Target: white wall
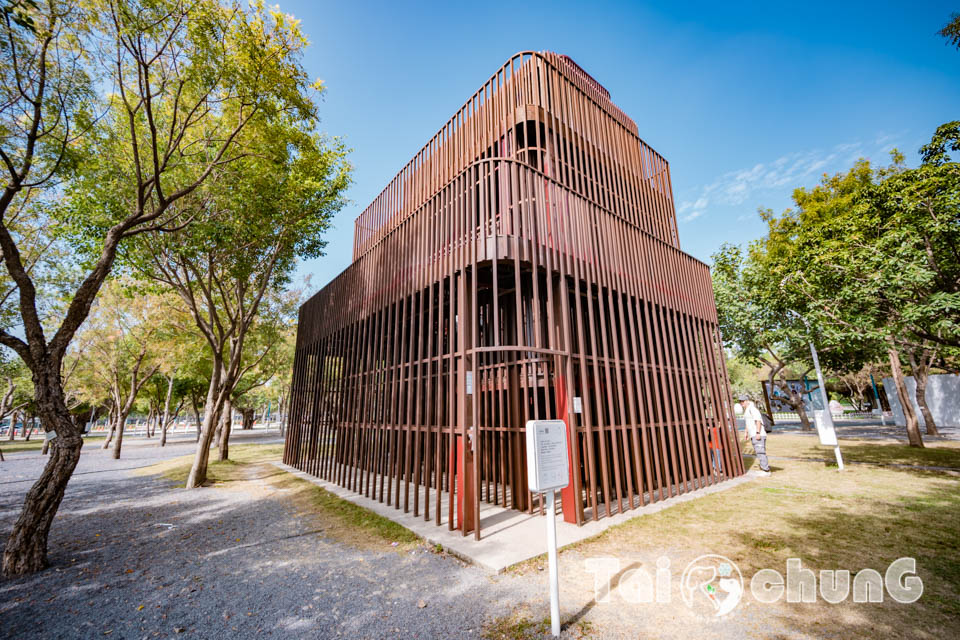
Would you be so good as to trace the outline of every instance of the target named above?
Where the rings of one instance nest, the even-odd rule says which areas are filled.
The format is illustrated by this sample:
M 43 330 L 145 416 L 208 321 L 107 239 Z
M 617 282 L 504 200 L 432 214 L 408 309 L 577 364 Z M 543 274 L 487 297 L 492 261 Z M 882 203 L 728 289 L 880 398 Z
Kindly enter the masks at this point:
M 954 375 L 931 375 L 928 380 L 926 396 L 928 406 L 938 426 L 960 426 L 960 376 Z M 905 426 L 905 419 L 892 377 L 883 378 L 883 385 L 894 416 L 895 421 L 898 426 Z M 926 425 L 915 398 L 916 384 L 915 380 L 911 375 L 905 379 L 908 392 L 912 400 L 921 428 Z

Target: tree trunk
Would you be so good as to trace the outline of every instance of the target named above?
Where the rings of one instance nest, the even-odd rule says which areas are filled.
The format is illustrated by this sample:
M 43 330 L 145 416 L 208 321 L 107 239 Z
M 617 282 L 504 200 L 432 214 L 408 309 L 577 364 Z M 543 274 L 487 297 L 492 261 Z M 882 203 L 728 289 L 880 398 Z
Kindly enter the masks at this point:
M 12 442 L 15 438 L 15 432 L 18 414 L 18 412 L 14 411 L 11 417 L 11 422 L 9 431 L 8 436 L 8 440 Z
M 279 431 L 281 436 L 284 436 L 285 430 L 284 414 L 285 400 L 285 394 L 281 391 L 278 397 L 278 401 L 276 415 L 278 419 L 279 423 Z
M 101 447 L 103 449 L 108 449 L 112 441 L 113 435 L 115 433 L 116 419 L 116 407 L 115 405 L 111 407 L 108 415 L 106 427 L 106 435 L 103 443 Z
M 899 355 L 895 347 L 891 345 L 888 348 L 888 355 L 890 360 L 892 376 L 897 390 L 897 395 L 904 413 L 909 445 L 915 447 L 924 447 L 918 424 L 918 419 L 913 407 L 905 382 L 901 368 Z
M 940 435 L 927 402 L 926 395 L 930 365 L 932 361 L 928 350 L 921 350 L 919 363 L 913 348 L 908 351 L 912 371 L 916 384 L 916 391 L 915 396 L 923 418 L 927 435 Z
M 242 430 L 250 430 L 253 428 L 255 415 L 255 410 L 252 408 L 245 408 L 241 410 L 242 416 Z
M 106 435 L 103 444 L 101 445 L 101 449 L 109 449 L 115 429 L 115 421 L 111 418 L 107 424 Z
M 83 442 L 66 406 L 60 376 L 60 366 L 47 362 L 37 362 L 34 374 L 34 387 L 36 404 L 45 430 L 55 430 L 58 436 L 51 442 L 51 453 L 42 472 L 27 494 L 23 508 L 7 541 L 4 551 L 2 569 L 5 576 L 21 575 L 41 570 L 47 565 L 46 553 L 49 530 L 63 497 L 69 480 L 78 462 Z
M 802 396 L 796 393 L 786 380 L 781 377 L 782 385 L 781 389 L 786 393 L 787 401 L 797 413 L 801 423 L 801 429 L 804 431 L 809 431 L 812 429 L 809 417 L 806 411 Z
M 88 434 L 92 433 L 92 429 L 95 423 L 97 416 L 98 411 L 98 407 L 94 406 L 91 410 L 90 418 L 89 419 L 83 430 L 83 434 Z
M 166 395 L 161 427 L 161 434 L 160 445 L 161 447 L 165 446 L 168 426 L 170 421 L 170 406 L 174 383 L 174 377 L 172 373 L 168 378 L 168 387 Z
M 31 416 L 29 424 L 25 423 L 24 427 L 25 433 L 25 441 L 29 441 L 33 431 L 35 427 L 36 420 L 36 416 Z
M 926 434 L 935 436 L 940 435 L 932 414 L 928 406 L 926 398 L 927 377 L 925 375 L 922 380 L 915 375 L 916 385 L 916 398 L 922 415 L 924 420 Z
M 129 414 L 125 413 L 121 413 L 118 417 L 114 443 L 113 447 L 112 456 L 115 460 L 120 458 L 123 437 L 125 429 L 125 423 Z
M 797 412 L 801 422 L 801 427 L 803 431 L 808 431 L 812 430 L 811 424 L 803 402 L 801 397 L 799 402 L 795 405 L 795 409 Z
M 185 485 L 187 489 L 197 488 L 206 482 L 210 448 L 223 404 L 224 396 L 221 392 L 221 380 L 222 362 L 215 357 L 213 365 L 206 401 L 202 428 L 199 435 L 195 458 Z
M 221 423 L 221 432 L 219 446 L 219 453 L 218 460 L 223 461 L 229 459 L 229 439 L 231 431 L 233 419 L 233 409 L 231 400 L 228 398 L 224 403 Z

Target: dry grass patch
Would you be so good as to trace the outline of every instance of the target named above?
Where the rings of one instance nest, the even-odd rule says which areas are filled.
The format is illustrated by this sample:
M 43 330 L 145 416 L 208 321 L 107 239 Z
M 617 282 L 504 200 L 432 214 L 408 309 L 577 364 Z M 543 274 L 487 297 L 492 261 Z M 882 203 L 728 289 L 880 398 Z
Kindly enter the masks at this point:
M 247 479 L 250 464 L 263 464 L 282 459 L 283 444 L 264 445 L 260 444 L 244 444 L 230 446 L 230 459 L 225 461 L 216 461 L 217 451 L 211 448 L 206 486 L 210 486 Z M 194 453 L 169 459 L 134 471 L 134 475 L 160 475 L 167 479 L 177 483 L 177 487 L 184 487 L 194 459 Z
M 676 616 L 684 613 L 677 583 L 685 565 L 701 554 L 716 553 L 732 559 L 742 571 L 749 593 L 749 580 L 759 569 L 772 568 L 785 575 L 787 558 L 798 558 L 819 577 L 819 570 L 847 569 L 853 574 L 868 567 L 883 573 L 891 562 L 901 557 L 914 557 L 925 588 L 921 600 L 909 605 L 897 603 L 887 595 L 883 603 L 830 605 L 820 600 L 815 604 L 747 604 L 743 616 L 761 616 L 762 637 L 799 634 L 819 635 L 828 630 L 840 637 L 874 637 L 953 638 L 960 622 L 960 556 L 956 541 L 960 526 L 960 479 L 949 475 L 913 470 L 850 465 L 844 473 L 822 463 L 774 460 L 772 476 L 632 520 L 561 552 L 561 566 L 567 570 L 567 581 L 592 586 L 592 575 L 585 573 L 584 559 L 606 555 L 619 558 L 623 567 L 642 566 L 653 576 L 656 557 L 669 556 L 674 576 L 672 612 L 651 605 L 601 606 L 587 602 L 583 614 L 604 630 L 630 624 L 631 615 L 643 615 L 643 628 L 674 629 Z M 780 453 L 772 441 L 768 448 L 774 457 Z M 544 563 L 541 558 L 519 571 Z
M 275 487 L 290 490 L 289 497 L 296 502 L 302 515 L 315 515 L 322 523 L 324 533 L 337 540 L 356 547 L 382 549 L 396 543 L 396 550 L 410 550 L 422 543 L 422 539 L 414 533 L 401 525 L 352 502 L 345 500 L 314 484 L 281 471 L 282 476 L 275 481 Z
M 549 618 L 534 620 L 530 608 L 521 606 L 514 610 L 511 614 L 495 618 L 484 624 L 482 631 L 482 637 L 488 640 L 531 640 L 551 637 L 551 622 Z M 585 640 L 600 637 L 590 622 L 580 620 L 562 628 L 565 637 L 580 640 Z

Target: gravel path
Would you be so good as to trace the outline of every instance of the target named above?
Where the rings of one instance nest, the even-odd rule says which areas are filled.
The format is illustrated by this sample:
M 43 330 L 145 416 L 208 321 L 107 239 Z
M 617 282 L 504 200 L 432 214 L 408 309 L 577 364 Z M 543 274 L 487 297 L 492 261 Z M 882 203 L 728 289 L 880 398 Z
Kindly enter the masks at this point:
M 133 476 L 130 470 L 193 450 L 185 446 L 130 448 L 118 462 L 96 448 L 84 453 L 49 537 L 51 568 L 34 576 L 0 582 L 0 617 L 6 638 L 144 638 L 167 637 L 228 638 L 266 637 L 435 638 L 479 637 L 483 620 L 510 610 L 510 603 L 530 599 L 521 581 L 491 577 L 479 570 L 422 548 L 411 552 L 358 550 L 326 538 L 315 517 L 299 517 L 295 505 L 267 482 L 253 478 L 238 490 L 218 487 L 194 491 L 175 489 L 162 479 Z M 35 452 L 13 456 L 0 466 L 0 530 L 7 532 L 18 512 L 23 496 L 44 460 Z

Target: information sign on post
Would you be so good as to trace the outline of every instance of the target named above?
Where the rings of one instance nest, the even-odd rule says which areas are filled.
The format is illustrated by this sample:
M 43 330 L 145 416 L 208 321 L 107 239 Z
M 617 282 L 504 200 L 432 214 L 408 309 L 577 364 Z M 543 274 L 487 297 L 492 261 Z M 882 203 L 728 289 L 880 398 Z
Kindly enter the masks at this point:
M 555 491 L 566 487 L 569 483 L 569 467 L 566 423 L 562 420 L 531 420 L 526 423 L 527 466 L 529 489 L 534 492 L 542 492 L 546 493 L 547 535 L 551 598 L 551 628 L 553 637 L 560 635 L 558 567 L 556 529 Z
M 526 435 L 529 489 L 534 492 L 546 492 L 564 488 L 569 484 L 569 469 L 567 439 L 567 427 L 563 420 L 530 420 L 526 426 Z

